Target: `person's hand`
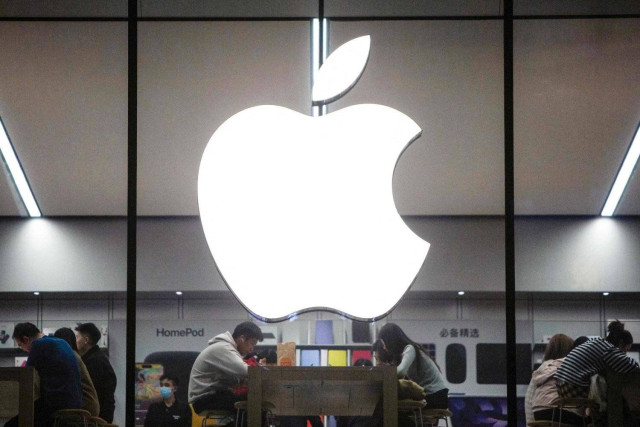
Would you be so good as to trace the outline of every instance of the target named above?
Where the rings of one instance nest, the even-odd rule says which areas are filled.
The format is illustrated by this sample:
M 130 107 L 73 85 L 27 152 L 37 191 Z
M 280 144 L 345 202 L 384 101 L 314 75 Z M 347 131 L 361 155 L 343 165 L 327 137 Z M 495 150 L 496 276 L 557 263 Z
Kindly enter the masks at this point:
M 261 366 L 265 366 L 267 362 L 266 358 L 263 358 L 259 360 L 258 363 Z

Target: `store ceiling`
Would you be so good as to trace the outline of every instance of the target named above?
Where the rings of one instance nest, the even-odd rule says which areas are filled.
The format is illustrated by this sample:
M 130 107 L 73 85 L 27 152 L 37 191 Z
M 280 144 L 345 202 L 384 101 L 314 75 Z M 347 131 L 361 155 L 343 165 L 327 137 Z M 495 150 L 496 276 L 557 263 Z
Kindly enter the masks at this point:
M 337 21 L 330 26 L 332 49 L 356 35 L 372 34 L 372 48 L 369 63 L 358 85 L 331 109 L 367 102 L 389 105 L 413 117 L 424 133 L 400 158 L 394 180 L 394 196 L 401 215 L 501 215 L 504 211 L 504 126 L 502 24 L 499 20 L 462 21 Z M 517 20 L 514 25 L 515 210 L 518 215 L 598 215 L 640 119 L 640 43 L 640 19 L 548 20 Z M 127 215 L 127 22 L 0 22 L 0 114 L 21 160 L 44 216 L 96 216 Z M 138 32 L 138 214 L 143 215 L 197 215 L 196 182 L 200 156 L 211 134 L 228 117 L 248 106 L 276 103 L 307 114 L 310 106 L 309 25 L 306 21 L 268 22 L 140 22 Z M 640 174 L 634 174 L 616 214 L 640 215 Z M 0 216 L 21 215 L 6 176 L 0 176 Z

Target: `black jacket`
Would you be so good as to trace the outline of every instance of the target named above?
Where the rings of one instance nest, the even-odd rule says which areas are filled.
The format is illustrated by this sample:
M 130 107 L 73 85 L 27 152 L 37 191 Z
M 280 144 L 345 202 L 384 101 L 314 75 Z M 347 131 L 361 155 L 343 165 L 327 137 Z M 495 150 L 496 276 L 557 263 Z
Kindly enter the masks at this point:
M 147 427 L 191 427 L 192 419 L 190 407 L 176 400 L 174 404 L 171 407 L 167 407 L 163 401 L 155 402 L 151 404 L 146 415 L 144 426 Z
M 116 376 L 112 367 L 106 355 L 102 352 L 98 346 L 94 346 L 86 353 L 82 357 L 96 390 L 100 406 L 100 413 L 99 417 L 112 424 L 115 407 L 115 400 L 114 395 L 117 382 Z

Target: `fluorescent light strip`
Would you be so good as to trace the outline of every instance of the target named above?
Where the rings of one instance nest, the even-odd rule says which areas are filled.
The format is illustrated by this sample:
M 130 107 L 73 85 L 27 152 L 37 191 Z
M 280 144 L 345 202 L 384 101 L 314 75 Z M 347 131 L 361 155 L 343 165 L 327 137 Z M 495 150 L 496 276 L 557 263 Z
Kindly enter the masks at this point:
M 640 124 L 636 130 L 635 135 L 614 183 L 601 213 L 601 216 L 612 216 L 614 213 L 623 194 L 640 156 Z
M 41 217 L 41 213 L 22 168 L 9 137 L 3 122 L 0 117 L 0 124 L 2 124 L 2 132 L 0 132 L 0 151 L 11 176 L 14 184 L 30 217 Z
M 320 41 L 320 26 L 319 19 L 315 18 L 312 21 L 311 59 L 312 77 L 312 86 L 315 81 L 316 75 L 320 67 L 320 46 L 322 46 L 322 62 L 327 59 L 329 46 L 328 39 L 328 20 L 323 18 L 323 39 Z M 316 117 L 322 114 L 327 114 L 327 105 L 325 104 L 321 106 L 312 106 L 312 116 Z

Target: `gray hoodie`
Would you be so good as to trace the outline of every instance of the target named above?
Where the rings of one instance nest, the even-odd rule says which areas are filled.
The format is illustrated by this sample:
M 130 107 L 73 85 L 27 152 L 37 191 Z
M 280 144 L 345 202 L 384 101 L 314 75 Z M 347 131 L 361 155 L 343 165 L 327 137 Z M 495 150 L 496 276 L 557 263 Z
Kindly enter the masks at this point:
M 238 350 L 231 333 L 227 331 L 212 338 L 208 343 L 209 344 L 199 355 L 194 363 L 191 371 L 188 392 L 188 401 L 192 402 L 199 397 L 218 389 L 226 389 L 231 391 L 232 387 L 239 384 L 248 377 L 248 366 L 244 361 Z

